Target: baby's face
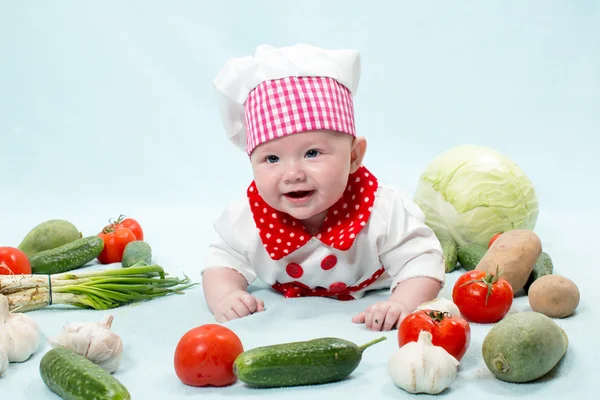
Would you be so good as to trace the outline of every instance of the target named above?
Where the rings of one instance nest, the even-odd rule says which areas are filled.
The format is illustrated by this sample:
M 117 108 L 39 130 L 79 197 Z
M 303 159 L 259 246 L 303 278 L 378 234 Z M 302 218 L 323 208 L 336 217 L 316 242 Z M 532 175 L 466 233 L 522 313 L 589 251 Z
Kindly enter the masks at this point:
M 251 160 L 255 181 L 260 194 L 267 204 L 276 209 L 306 222 L 323 222 L 311 220 L 324 218 L 327 210 L 339 200 L 345 190 L 350 172 L 353 137 L 348 134 L 330 131 L 310 131 L 290 135 L 269 141 L 257 147 L 251 155 Z

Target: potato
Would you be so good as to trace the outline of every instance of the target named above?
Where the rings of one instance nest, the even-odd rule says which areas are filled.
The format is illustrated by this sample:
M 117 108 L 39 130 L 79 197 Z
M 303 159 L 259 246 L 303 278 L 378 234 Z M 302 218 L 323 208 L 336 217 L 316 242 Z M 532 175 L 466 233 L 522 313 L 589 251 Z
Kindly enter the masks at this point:
M 557 275 L 546 275 L 539 278 L 530 286 L 528 296 L 531 309 L 552 318 L 563 318 L 572 314 L 578 306 L 580 299 L 580 294 L 578 288 L 573 281 L 565 277 Z
M 515 293 L 524 287 L 542 250 L 541 242 L 538 236 L 533 231 L 524 229 L 516 229 L 501 234 L 493 243 L 477 266 L 475 270 L 483 270 L 496 275 L 497 267 L 501 272 L 501 277 L 508 281 Z

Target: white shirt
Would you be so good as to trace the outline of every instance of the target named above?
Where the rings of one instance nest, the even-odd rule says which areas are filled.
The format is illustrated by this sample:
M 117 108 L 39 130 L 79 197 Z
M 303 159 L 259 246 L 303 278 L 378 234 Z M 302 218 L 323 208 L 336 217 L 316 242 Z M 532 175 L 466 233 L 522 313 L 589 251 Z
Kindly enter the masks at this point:
M 299 287 L 300 291 L 285 292 L 287 297 L 307 295 L 334 295 L 338 292 L 350 298 L 361 298 L 367 290 L 386 289 L 392 291 L 399 282 L 416 277 L 430 277 L 444 284 L 445 278 L 444 257 L 440 243 L 433 232 L 424 222 L 425 216 L 417 205 L 392 187 L 378 185 L 375 178 L 375 188 L 368 211 L 357 206 L 364 198 L 355 199 L 357 211 L 347 220 L 342 216 L 320 235 L 312 236 L 305 231 L 305 238 L 301 230 L 293 231 L 289 221 L 296 226 L 292 218 L 267 207 L 257 193 L 254 183 L 249 188 L 248 195 L 229 205 L 214 224 L 217 235 L 216 240 L 209 245 L 203 268 L 226 267 L 234 269 L 244 276 L 249 284 L 253 283 L 257 278 L 283 292 L 281 285 Z M 263 221 L 262 209 L 266 218 L 282 218 L 287 224 L 271 236 L 264 231 L 271 220 Z M 293 239 L 300 237 L 305 241 L 298 244 L 287 242 L 295 248 L 275 256 L 274 250 L 286 245 L 288 236 L 294 236 L 294 232 L 300 232 Z M 347 234 L 359 225 L 358 216 L 364 221 L 354 236 Z M 353 204 L 340 201 L 339 210 Z M 356 174 L 370 175 L 362 166 Z M 325 236 L 334 227 L 335 238 Z M 262 238 L 257 225 L 261 226 Z M 357 185 L 355 193 L 359 194 Z

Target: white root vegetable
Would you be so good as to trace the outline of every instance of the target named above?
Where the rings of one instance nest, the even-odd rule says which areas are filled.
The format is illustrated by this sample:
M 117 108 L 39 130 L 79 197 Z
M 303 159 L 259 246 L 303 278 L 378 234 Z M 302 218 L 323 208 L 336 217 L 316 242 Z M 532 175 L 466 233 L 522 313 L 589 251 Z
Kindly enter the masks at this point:
M 460 312 L 457 306 L 452 301 L 445 298 L 437 298 L 433 300 L 422 304 L 417 307 L 418 310 L 433 310 L 442 312 L 446 312 L 453 316 L 461 316 Z
M 38 349 L 40 341 L 41 330 L 36 321 L 29 316 L 21 313 L 11 313 L 9 310 L 9 304 L 6 296 L 0 294 L 0 346 L 6 353 L 9 362 L 22 362 L 26 360 Z
M 417 342 L 411 342 L 404 345 L 391 356 L 388 365 L 389 373 L 395 385 L 410 393 L 417 393 L 438 394 L 450 386 L 456 377 L 459 364 L 458 360 L 451 355 L 443 348 L 432 344 L 432 334 L 427 331 L 421 331 Z
M 52 347 L 67 347 L 82 355 L 111 373 L 115 372 L 118 368 L 120 364 L 123 348 L 123 344 L 121 338 L 110 329 L 114 318 L 112 315 L 106 315 L 101 322 L 73 322 L 64 326 L 62 333 L 55 338 L 48 339 Z

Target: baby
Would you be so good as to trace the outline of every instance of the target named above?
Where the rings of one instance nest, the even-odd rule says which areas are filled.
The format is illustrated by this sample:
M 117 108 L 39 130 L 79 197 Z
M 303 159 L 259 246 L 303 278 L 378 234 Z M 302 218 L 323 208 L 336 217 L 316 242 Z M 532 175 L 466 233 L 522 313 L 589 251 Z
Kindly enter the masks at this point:
M 362 163 L 366 148 L 366 139 L 356 136 L 353 103 L 361 71 L 359 54 L 352 50 L 326 50 L 303 44 L 288 47 L 259 46 L 254 55 L 229 60 L 214 81 L 226 131 L 230 140 L 249 155 L 254 178 L 243 197 L 229 206 L 215 223 L 217 238 L 209 247 L 202 273 L 204 294 L 208 307 L 219 323 L 264 311 L 264 302 L 248 293 L 246 288 L 258 278 L 286 297 L 323 296 L 339 300 L 350 300 L 362 297 L 368 290 L 389 289 L 389 299 L 371 305 L 351 320 L 373 330 L 390 330 L 397 327 L 403 318 L 423 302 L 436 298 L 445 280 L 443 252 L 434 232 L 424 224 L 424 215 L 414 203 L 392 188 L 381 184 Z

